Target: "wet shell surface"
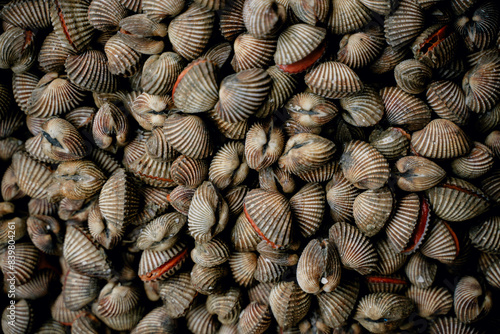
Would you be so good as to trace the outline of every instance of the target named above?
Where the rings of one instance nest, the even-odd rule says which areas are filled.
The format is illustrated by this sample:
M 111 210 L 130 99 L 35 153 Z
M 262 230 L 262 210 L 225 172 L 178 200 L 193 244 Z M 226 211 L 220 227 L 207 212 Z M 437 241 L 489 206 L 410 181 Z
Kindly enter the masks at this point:
M 343 63 L 330 61 L 321 64 L 316 67 L 305 76 L 305 82 L 312 92 L 324 97 L 337 99 L 349 96 L 361 91 L 364 86 L 357 74 L 349 67 Z
M 311 302 L 311 296 L 302 291 L 298 284 L 294 282 L 280 282 L 272 289 L 269 295 L 269 303 L 274 316 L 281 328 L 287 329 L 297 324 L 306 314 Z
M 380 188 L 382 189 L 368 190 L 358 195 L 353 203 L 353 214 L 356 225 L 366 236 L 371 237 L 375 235 L 385 226 L 385 222 L 389 219 L 393 209 L 394 199 L 393 195 L 388 188 Z

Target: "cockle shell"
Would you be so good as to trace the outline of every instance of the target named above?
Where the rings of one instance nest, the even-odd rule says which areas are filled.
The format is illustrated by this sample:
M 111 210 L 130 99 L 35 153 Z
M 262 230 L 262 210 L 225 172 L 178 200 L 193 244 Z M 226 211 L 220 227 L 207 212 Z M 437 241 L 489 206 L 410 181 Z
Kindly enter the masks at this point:
M 280 282 L 272 289 L 269 297 L 269 301 L 272 312 L 280 327 L 284 329 L 287 329 L 297 324 L 307 313 L 311 304 L 311 296 L 302 291 L 298 284 L 294 282 Z
M 354 71 L 346 65 L 339 62 L 334 62 L 330 61 L 321 64 L 316 67 L 305 76 L 305 82 L 312 91 L 314 93 L 327 98 L 341 98 L 349 96 L 361 91 L 364 86 L 360 79 Z

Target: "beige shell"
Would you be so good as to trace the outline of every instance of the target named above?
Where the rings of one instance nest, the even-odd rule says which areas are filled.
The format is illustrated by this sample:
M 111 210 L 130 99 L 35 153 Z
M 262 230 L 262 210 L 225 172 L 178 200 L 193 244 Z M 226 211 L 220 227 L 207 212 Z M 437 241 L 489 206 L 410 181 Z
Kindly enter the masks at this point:
M 362 2 L 358 0 L 354 1 L 335 0 L 331 2 L 331 12 L 327 23 L 330 31 L 334 34 L 343 34 L 351 32 L 364 26 L 370 19 L 370 10 L 364 6 Z
M 407 259 L 407 255 L 396 252 L 393 248 L 387 238 L 383 238 L 379 239 L 375 246 L 376 248 L 379 259 L 379 262 L 377 266 L 377 273 L 385 276 L 394 274 L 403 267 Z
M 184 215 L 176 212 L 172 212 L 160 216 L 154 219 L 146 225 L 144 226 L 139 235 L 136 242 L 138 248 L 143 250 L 148 249 L 156 251 L 162 251 L 172 247 L 179 239 L 185 226 L 187 219 Z
M 42 134 L 43 138 L 41 144 L 43 153 L 50 158 L 59 162 L 79 160 L 88 154 L 88 149 L 84 139 L 72 124 L 65 120 L 60 118 L 53 118 L 42 124 Z
M 229 263 L 234 281 L 239 285 L 246 287 L 251 286 L 255 281 L 254 275 L 256 271 L 258 263 L 258 257 L 255 253 L 251 252 L 234 252 L 229 259 Z
M 234 1 L 229 1 L 226 5 L 222 10 L 220 16 L 220 28 L 222 36 L 227 40 L 234 41 L 240 34 L 245 32 L 246 28 L 243 19 L 243 8 L 246 0 L 236 0 Z
M 234 247 L 236 251 L 241 252 L 253 251 L 257 249 L 257 245 L 261 240 L 259 236 L 248 219 L 243 211 L 238 217 L 232 230 L 231 235 L 231 240 Z
M 397 176 L 397 184 L 400 189 L 407 191 L 414 192 L 423 191 L 432 188 L 444 179 L 447 173 L 439 165 L 428 159 L 417 156 L 407 156 L 409 157 L 404 157 L 398 160 L 395 165 L 398 171 Z
M 384 42 L 383 33 L 378 29 L 373 29 L 363 32 L 358 32 L 351 34 L 347 34 L 341 39 L 339 47 L 340 48 L 337 54 L 337 61 L 341 62 L 354 69 L 361 68 L 366 66 L 377 58 L 385 45 Z
M 405 268 L 405 272 L 408 278 L 412 284 L 418 288 L 427 289 L 433 284 L 436 277 L 438 266 L 436 262 L 432 261 L 421 254 L 422 253 L 417 252 L 411 256 L 407 263 Z
M 371 237 L 375 235 L 384 227 L 392 212 L 394 203 L 394 197 L 390 190 L 386 187 L 374 190 L 367 190 L 356 197 L 353 204 L 353 214 L 356 225 L 366 236 Z
M 15 73 L 21 73 L 25 72 L 31 68 L 36 60 L 36 56 L 34 46 L 34 39 L 35 35 L 32 31 L 23 29 L 18 27 L 13 27 L 0 35 L 0 46 L 2 50 L 0 54 L 0 68 L 5 69 L 10 69 Z
M 100 291 L 97 278 L 80 274 L 73 270 L 69 270 L 65 276 L 63 281 L 64 287 L 62 294 L 63 294 L 64 302 L 67 308 L 74 311 L 77 311 L 83 308 L 97 297 Z
M 171 318 L 165 308 L 160 306 L 154 309 L 144 316 L 130 333 L 132 334 L 149 333 L 156 332 L 154 333 L 168 334 L 172 334 L 176 332 L 177 328 L 177 322 Z
M 450 311 L 453 305 L 453 297 L 444 287 L 434 287 L 425 289 L 419 288 L 415 286 L 411 286 L 406 292 L 406 296 L 412 300 L 416 306 L 417 312 L 421 317 L 428 319 L 434 319 L 436 316 L 445 315 Z
M 89 50 L 79 55 L 71 55 L 66 58 L 65 69 L 70 80 L 76 85 L 84 90 L 107 93 L 113 92 L 117 89 L 118 81 L 116 77 L 110 72 L 107 59 L 104 52 L 96 50 Z
M 286 20 L 287 15 L 285 7 L 275 0 L 251 0 L 245 2 L 243 6 L 242 15 L 243 22 L 248 32 L 257 38 L 270 38 L 275 36 Z
M 342 171 L 338 170 L 333 176 L 331 180 L 326 187 L 327 194 L 326 194 L 328 203 L 330 207 L 330 214 L 334 221 L 342 222 L 345 221 L 351 221 L 354 219 L 353 214 L 353 206 L 355 199 L 359 194 L 359 190 L 350 182 L 346 179 Z
M 189 157 L 184 155 L 180 155 L 172 164 L 170 169 L 172 180 L 179 185 L 190 187 L 196 187 L 200 185 L 206 178 L 208 174 L 209 167 L 206 161 L 204 160 L 193 159 Z
M 268 167 L 277 161 L 283 150 L 285 142 L 285 137 L 282 131 L 271 122 L 266 124 L 256 123 L 248 130 L 245 142 L 245 157 L 249 167 L 258 171 Z
M 237 186 L 245 180 L 249 171 L 249 168 L 245 160 L 244 150 L 245 148 L 242 142 L 228 142 L 216 153 L 210 165 L 208 176 L 210 181 L 220 190 L 222 190 L 230 186 Z
M 353 277 L 349 277 L 342 280 L 335 290 L 328 292 L 323 291 L 317 295 L 319 310 L 328 326 L 336 328 L 346 324 L 348 318 L 354 309 L 359 294 L 360 288 L 359 279 Z
M 338 109 L 336 105 L 317 95 L 310 93 L 299 93 L 291 98 L 286 104 L 285 107 L 291 117 L 302 125 L 308 127 L 316 127 L 324 125 L 333 119 L 338 113 Z
M 160 296 L 164 304 L 164 308 L 168 315 L 173 318 L 178 318 L 184 315 L 192 304 L 197 294 L 196 289 L 192 286 L 190 274 L 186 272 L 182 272 L 171 276 L 168 280 L 162 281 L 160 291 Z
M 154 128 L 163 126 L 165 120 L 169 109 L 173 108 L 173 102 L 169 95 L 164 95 L 166 96 L 151 95 L 147 93 L 142 93 L 136 97 L 132 105 L 131 114 L 141 126 L 144 129 L 150 131 Z M 159 128 L 156 132 L 163 132 Z M 165 136 L 161 136 L 163 140 Z M 156 137 L 154 140 L 158 140 Z
M 341 114 L 345 121 L 353 126 L 362 127 L 374 126 L 381 120 L 384 114 L 384 104 L 378 92 L 374 87 L 366 85 L 362 91 L 353 95 L 340 100 L 340 105 L 345 112 Z
M 44 29 L 51 25 L 50 18 L 50 3 L 42 0 L 35 1 L 10 2 L 5 4 L 0 15 L 5 22 L 15 26 L 26 28 Z
M 64 70 L 64 66 L 66 58 L 70 55 L 76 54 L 76 52 L 71 46 L 64 42 L 60 40 L 56 32 L 54 31 L 47 35 L 43 42 L 38 55 L 38 61 L 42 69 L 46 72 L 60 72 Z
M 269 295 L 269 302 L 272 312 L 280 327 L 286 329 L 296 325 L 308 312 L 311 304 L 311 296 L 302 291 L 298 284 L 294 282 L 280 282 L 272 289 Z
M 147 93 L 154 95 L 164 95 L 168 94 L 172 91 L 176 81 L 183 69 L 184 61 L 181 56 L 174 52 L 165 52 L 159 55 L 151 55 L 144 63 L 141 76 L 141 88 Z
M 498 102 L 500 98 L 500 90 L 498 89 L 500 80 L 500 75 L 498 75 L 498 68 L 500 65 L 500 58 L 498 55 L 490 56 L 486 55 L 479 59 L 476 65 L 467 72 L 463 78 L 462 83 L 462 88 L 465 92 L 466 102 L 467 106 L 473 111 L 477 113 L 483 113 L 493 108 Z
M 286 172 L 282 169 L 278 167 L 268 167 L 259 171 L 259 184 L 262 189 L 267 190 L 272 190 L 281 192 L 286 193 L 293 193 L 295 190 L 295 181 L 292 174 Z
M 409 94 L 397 87 L 385 87 L 380 92 L 380 94 L 384 103 L 386 112 L 386 117 L 389 123 L 393 126 L 403 126 L 407 128 L 411 131 L 420 130 L 428 124 L 431 118 L 431 112 L 430 110 L 423 100 L 413 95 Z
M 411 137 L 407 132 L 400 128 L 394 127 L 390 127 L 384 130 L 380 129 L 373 130 L 369 137 L 369 141 L 371 145 L 381 153 L 386 159 L 391 160 L 396 159 L 401 156 L 405 156 L 409 147 Z
M 49 188 L 52 182 L 52 171 L 46 166 L 29 157 L 26 153 L 18 152 L 13 155 L 12 160 L 13 171 L 16 178 L 17 178 L 16 183 L 20 190 L 27 195 L 33 198 L 42 199 L 49 199 Z
M 228 245 L 222 239 L 214 238 L 209 241 L 204 243 L 196 243 L 195 247 L 191 252 L 191 257 L 194 263 L 198 264 L 205 267 L 214 267 L 220 265 L 224 263 L 229 259 L 231 255 L 231 251 Z
M 271 313 L 269 306 L 258 302 L 251 302 L 242 310 L 238 324 L 238 333 L 260 333 L 265 332 L 270 325 L 272 320 Z
M 429 105 L 436 114 L 442 118 L 449 120 L 460 126 L 462 126 L 466 124 L 469 118 L 469 112 L 466 106 L 465 94 L 460 87 L 452 81 L 441 80 L 432 82 L 427 88 L 426 95 Z
M 166 1 L 150 0 L 142 0 L 142 11 L 149 17 L 154 20 L 159 22 L 165 18 L 169 17 L 173 17 L 181 13 L 185 5 L 185 1 L 170 0 Z
M 233 69 L 237 72 L 253 68 L 264 68 L 271 63 L 274 54 L 276 50 L 277 40 L 272 40 L 255 38 L 251 34 L 243 33 L 236 38 L 233 45 L 234 51 L 234 55 L 231 62 Z
M 334 62 L 330 61 L 321 64 L 316 67 L 305 76 L 305 82 L 312 91 L 314 93 L 327 98 L 341 98 L 349 96 L 361 91 L 364 86 L 361 80 L 353 70 L 346 65 L 339 62 Z
M 386 39 L 388 44 L 395 49 L 401 49 L 405 47 L 409 44 L 421 33 L 424 28 L 424 11 L 416 1 L 410 0 L 406 0 L 401 2 L 396 10 L 392 14 L 385 18 L 384 26 Z
M 425 91 L 426 87 L 430 80 L 432 76 L 432 69 L 422 62 L 414 59 L 409 59 L 401 62 L 394 68 L 394 76 L 398 86 L 400 88 L 404 91 L 410 94 L 419 94 Z
M 142 252 L 138 269 L 138 276 L 143 281 L 149 281 L 164 280 L 166 277 L 174 275 L 184 263 L 189 255 L 189 250 L 182 241 L 180 241 L 170 248 L 163 251 L 156 251 L 148 249 Z
M 116 75 L 120 75 L 125 77 L 129 77 L 137 73 L 139 69 L 140 54 L 125 43 L 123 41 L 118 35 L 113 35 L 106 43 L 104 49 L 106 56 L 108 60 L 108 67 L 111 74 Z
M 489 253 L 500 254 L 500 242 L 498 236 L 498 232 L 500 224 L 500 216 L 493 216 L 472 227 L 469 231 L 469 236 L 471 240 L 474 247 L 484 252 Z
M 180 153 L 195 159 L 202 159 L 211 155 L 213 150 L 213 146 L 207 126 L 199 116 L 173 113 L 165 120 L 164 128 L 163 129 L 168 143 L 176 150 Z M 185 139 L 190 138 L 190 140 Z
M 491 292 L 483 288 L 477 279 L 471 276 L 466 276 L 461 278 L 456 287 L 454 295 L 454 309 L 458 319 L 462 322 L 468 324 L 479 320 L 488 314 L 492 306 L 493 302 Z

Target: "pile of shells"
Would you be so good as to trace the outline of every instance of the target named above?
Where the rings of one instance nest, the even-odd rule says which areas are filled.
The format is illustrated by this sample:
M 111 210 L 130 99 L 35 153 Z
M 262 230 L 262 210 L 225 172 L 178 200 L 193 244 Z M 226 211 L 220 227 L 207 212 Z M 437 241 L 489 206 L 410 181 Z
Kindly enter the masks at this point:
M 500 326 L 500 4 L 494 0 L 15 0 L 3 4 L 0 13 L 0 264 L 3 293 L 0 301 L 2 333 L 240 333 L 432 333 L 465 334 L 494 333 Z

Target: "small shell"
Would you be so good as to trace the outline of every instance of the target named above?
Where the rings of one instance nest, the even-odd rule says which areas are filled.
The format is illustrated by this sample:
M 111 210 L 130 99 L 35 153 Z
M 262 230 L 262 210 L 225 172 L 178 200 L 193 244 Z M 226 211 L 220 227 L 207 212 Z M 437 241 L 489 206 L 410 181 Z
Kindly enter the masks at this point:
M 330 209 L 330 215 L 334 221 L 341 222 L 352 221 L 354 217 L 353 214 L 353 206 L 355 199 L 359 194 L 359 190 L 350 182 L 346 179 L 341 171 L 337 171 L 333 176 L 331 180 L 326 187 L 327 192 L 326 196 Z
M 317 183 L 308 183 L 290 198 L 290 204 L 294 221 L 298 226 L 300 232 L 303 237 L 307 238 L 313 235 L 319 228 L 323 219 L 325 208 L 325 193 L 322 186 Z
M 215 334 L 218 330 L 221 324 L 218 321 L 215 315 L 209 314 L 204 303 L 198 306 L 189 310 L 186 316 L 187 324 L 187 328 L 193 333 L 198 333 Z
M 329 238 L 337 247 L 343 266 L 349 269 L 357 271 L 360 275 L 366 275 L 376 270 L 378 257 L 374 247 L 369 239 L 360 232 L 356 227 L 344 222 L 334 224 L 329 231 Z
M 290 6 L 297 18 L 303 22 L 313 26 L 317 25 L 317 23 L 325 23 L 328 17 L 329 9 L 330 5 L 329 1 L 323 0 L 318 1 L 300 0 L 294 0 L 290 2 Z
M 218 85 L 216 81 L 216 63 L 210 60 L 201 58 L 190 63 L 179 75 L 173 87 L 172 97 L 176 106 L 187 113 L 197 113 L 207 111 L 214 107 L 218 99 Z
M 297 81 L 295 77 L 287 73 L 280 70 L 278 66 L 275 65 L 270 67 L 266 70 L 272 80 L 272 86 L 266 101 L 255 115 L 259 118 L 266 118 L 271 114 L 275 112 L 284 105 L 287 100 L 291 97 L 297 85 Z
M 405 267 L 405 272 L 408 278 L 413 285 L 419 288 L 425 289 L 430 287 L 433 283 L 435 279 L 438 267 L 436 262 L 432 261 L 418 252 L 411 256 Z
M 479 258 L 479 262 L 481 269 L 485 276 L 487 283 L 493 287 L 498 289 L 500 286 L 500 257 L 496 255 L 485 253 L 481 253 Z
M 454 295 L 454 309 L 457 316 L 458 320 L 466 324 L 478 321 L 479 320 L 488 314 L 492 306 L 493 298 L 490 291 L 484 289 L 476 278 L 470 276 L 466 276 L 461 278 L 456 287 Z
M 264 68 L 271 63 L 274 54 L 276 50 L 277 40 L 258 39 L 247 33 L 240 34 L 234 42 L 234 55 L 231 62 L 232 68 L 237 72 L 253 68 Z
M 156 251 L 148 249 L 143 251 L 140 259 L 138 273 L 139 278 L 143 281 L 153 281 L 165 279 L 166 277 L 171 276 L 177 272 L 189 256 L 189 251 L 183 242 L 178 242 L 173 247 L 163 251 Z
M 334 291 L 328 292 L 323 291 L 317 295 L 319 310 L 322 315 L 325 322 L 329 327 L 337 328 L 347 323 L 348 318 L 354 309 L 359 293 L 360 288 L 359 279 L 343 279 Z
M 294 282 L 280 282 L 272 289 L 269 295 L 269 302 L 272 312 L 280 327 L 285 330 L 293 326 L 297 325 L 300 320 L 306 315 L 309 310 L 311 303 L 311 296 L 301 290 L 298 284 Z
M 246 195 L 250 190 L 246 185 L 241 185 L 239 186 L 233 187 L 226 191 L 224 198 L 228 204 L 230 216 L 235 217 L 239 215 L 243 211 L 244 199 Z
M 191 272 L 191 282 L 193 286 L 200 294 L 207 295 L 222 292 L 224 289 L 223 283 L 229 273 L 229 269 L 227 265 L 221 265 L 213 267 L 204 267 L 195 263 Z
M 125 314 L 138 306 L 140 296 L 140 292 L 138 288 L 131 285 L 123 285 L 120 283 L 109 282 L 101 290 L 97 299 L 97 309 L 100 315 L 104 317 L 113 317 Z
M 174 51 L 183 57 L 188 60 L 193 60 L 200 56 L 207 45 L 213 30 L 215 13 L 206 8 L 201 7 L 197 4 L 193 4 L 183 13 L 172 20 L 169 25 L 168 30 L 168 36 Z
M 168 17 L 172 17 L 176 16 L 181 13 L 185 5 L 185 1 L 171 0 L 166 1 L 150 0 L 142 0 L 142 11 L 150 18 L 158 22 Z
M 160 306 L 154 309 L 144 316 L 130 333 L 133 334 L 157 333 L 158 334 L 171 334 L 176 333 L 177 329 L 177 322 L 171 318 L 169 314 L 165 309 L 165 308 Z
M 402 49 L 412 42 L 421 32 L 424 27 L 424 11 L 416 1 L 410 0 L 404 0 L 399 5 L 395 12 L 386 18 L 384 23 L 385 35 L 388 44 L 395 49 Z
M 205 267 L 214 267 L 222 264 L 226 262 L 229 258 L 231 254 L 231 251 L 228 245 L 222 240 L 218 238 L 214 238 L 209 241 L 205 243 L 197 243 L 194 248 L 191 252 L 191 257 L 194 263 L 198 264 Z
M 210 181 L 205 181 L 196 189 L 189 208 L 188 219 L 188 224 L 189 232 L 196 242 L 206 242 L 210 240 L 215 236 L 224 230 L 228 221 L 229 215 L 227 204 L 223 198 L 217 191 L 214 185 Z
M 241 252 L 253 251 L 257 249 L 257 245 L 261 240 L 259 236 L 248 219 L 247 220 L 246 214 L 242 212 L 238 217 L 232 230 L 231 235 L 231 240 L 234 247 L 236 251 Z
M 65 69 L 69 78 L 74 84 L 83 89 L 88 91 L 108 93 L 116 91 L 118 83 L 117 78 L 110 72 L 108 62 L 104 52 L 96 50 L 89 50 L 79 55 L 71 55 L 66 58 Z
M 467 48 L 471 51 L 488 49 L 487 48 L 493 45 L 497 37 L 497 32 L 499 28 L 498 18 L 500 15 L 498 8 L 493 2 L 487 2 L 478 6 L 475 10 L 458 17 L 455 22 L 454 27 L 463 39 Z
M 474 328 L 467 325 L 461 322 L 457 318 L 445 317 L 443 318 L 437 318 L 431 325 L 429 331 L 430 334 L 479 334 L 480 332 Z
M 137 73 L 139 69 L 140 54 L 133 49 L 128 46 L 118 35 L 113 35 L 106 43 L 104 49 L 108 61 L 107 65 L 111 74 L 116 75 L 120 75 L 125 77 L 129 77 Z
M 34 275 L 35 270 L 40 260 L 41 254 L 39 250 L 30 242 L 16 242 L 15 247 L 16 245 L 15 252 L 16 260 L 14 264 L 6 251 L 1 255 L 1 261 L 0 266 L 2 271 L 5 276 L 9 274 L 9 284 L 21 285 L 26 284 Z M 11 263 L 8 262 L 10 259 Z M 9 227 L 13 225 L 9 225 Z
M 284 193 L 293 193 L 295 190 L 295 181 L 292 174 L 286 172 L 282 169 L 278 167 L 268 167 L 259 171 L 259 184 L 261 188 L 265 190 L 269 190 L 278 191 Z
M 251 0 L 245 2 L 242 13 L 244 25 L 250 34 L 257 38 L 270 38 L 274 37 L 285 22 L 287 15 L 285 7 L 275 0 Z
M 2 313 L 2 329 L 5 334 L 10 334 L 27 333 L 31 332 L 33 325 L 35 314 L 30 302 L 29 303 L 26 299 L 22 299 L 15 302 L 16 317 L 14 321 L 10 319 L 11 311 L 7 306 Z
M 382 130 L 375 129 L 370 135 L 369 140 L 370 144 L 382 154 L 386 159 L 391 160 L 396 159 L 401 156 L 405 156 L 409 147 L 410 141 L 410 136 L 407 132 L 400 128 L 394 127 L 390 127 L 382 131 Z
M 217 106 L 216 104 L 215 108 L 208 112 L 208 116 L 219 131 L 219 132 L 227 138 L 235 140 L 244 140 L 249 127 L 248 118 L 240 122 L 232 123 L 227 122 L 222 119 L 219 115 L 216 110 Z
M 43 42 L 38 55 L 38 61 L 42 69 L 46 72 L 62 72 L 64 68 L 65 61 L 68 56 L 76 54 L 76 51 L 67 43 L 60 40 L 57 33 L 54 31 L 47 35 Z
M 419 288 L 415 286 L 411 286 L 406 292 L 406 296 L 412 300 L 416 307 L 418 315 L 427 319 L 434 319 L 436 316 L 445 315 L 450 311 L 453 305 L 453 296 L 444 288 L 440 287 L 436 287 L 425 289 Z
M 382 154 L 381 154 L 368 143 L 361 141 L 351 141 L 345 146 L 344 151 L 340 159 L 340 164 L 345 177 L 356 187 L 362 189 L 377 189 L 382 187 L 387 181 L 389 177 L 389 164 Z
M 50 216 L 38 215 L 34 216 L 31 216 L 26 220 L 27 230 L 31 240 L 35 246 L 43 252 L 50 255 L 56 255 L 60 256 L 62 252 L 62 247 L 64 235 L 64 227 L 54 218 Z
M 355 320 L 359 321 L 362 326 L 373 333 L 383 333 L 394 330 L 397 330 L 403 322 L 412 312 L 414 307 L 411 300 L 409 298 L 399 295 L 388 293 L 375 293 L 364 296 L 361 300 L 354 317 Z
M 176 150 L 180 153 L 194 159 L 202 159 L 211 155 L 213 150 L 213 145 L 210 139 L 210 135 L 207 126 L 202 119 L 194 115 L 190 115 L 174 113 L 169 116 L 165 121 L 164 127 L 163 129 L 168 143 Z M 190 137 L 189 141 L 185 140 Z
M 400 49 L 392 47 L 393 46 L 387 45 L 382 51 L 379 57 L 369 66 L 369 70 L 374 74 L 383 74 L 388 72 L 394 70 L 396 66 L 404 60 L 406 56 L 409 52 L 408 48 L 404 48 Z
M 494 171 L 490 172 L 489 176 L 484 179 L 481 183 L 481 189 L 490 197 L 492 201 L 499 203 L 500 201 L 500 170 L 496 169 Z
M 104 0 L 92 0 L 88 9 L 88 19 L 90 23 L 96 29 L 103 31 L 117 31 L 121 20 L 122 19 L 127 16 L 127 9 L 122 4 L 119 0 L 110 0 L 112 1 Z
M 169 95 L 164 96 L 152 95 L 146 93 L 142 93 L 136 97 L 132 105 L 132 115 L 144 130 L 152 131 L 154 127 L 162 127 L 167 116 L 168 110 L 173 107 L 173 102 Z M 158 141 L 157 134 L 155 137 L 155 132 L 154 130 L 151 140 Z M 162 140 L 164 138 L 161 129 L 157 129 L 156 132 L 160 132 Z M 159 145 L 156 141 L 155 145 Z
M 168 280 L 162 281 L 160 291 L 160 296 L 163 301 L 165 310 L 170 317 L 174 318 L 178 318 L 184 315 L 192 304 L 197 294 L 196 288 L 192 287 L 190 273 L 182 272 L 168 278 Z
M 170 93 L 173 89 L 176 81 L 183 69 L 184 61 L 181 56 L 174 52 L 165 52 L 159 55 L 151 55 L 145 62 L 142 69 L 141 80 L 141 88 L 147 93 L 154 95 L 165 95 Z
M 446 174 L 445 170 L 443 169 L 437 164 L 432 161 L 422 157 L 416 156 L 407 156 L 409 157 L 404 157 L 398 160 L 395 165 L 398 171 L 397 176 L 397 184 L 399 188 L 405 191 L 415 192 L 422 191 L 432 188 L 439 183 L 445 178 Z
M 394 76 L 398 86 L 400 88 L 404 91 L 410 94 L 419 94 L 424 91 L 432 76 L 432 69 L 422 62 L 414 59 L 408 59 L 398 64 L 394 69 Z
M 301 93 L 292 97 L 287 103 L 285 107 L 291 117 L 304 126 L 309 127 L 316 127 L 324 125 L 333 119 L 338 113 L 338 109 L 336 105 L 317 95 L 310 93 Z
M 441 159 L 447 159 L 459 157 L 468 153 L 469 153 L 472 148 L 471 142 L 466 133 L 452 122 L 445 119 L 435 119 L 428 124 L 425 128 L 412 134 L 411 143 L 412 147 L 418 154 L 428 158 Z
M 469 112 L 466 106 L 465 94 L 458 85 L 451 81 L 446 81 L 435 81 L 427 87 L 426 95 L 429 105 L 436 114 L 440 117 L 451 121 L 460 126 L 462 126 L 466 124 L 469 118 Z
M 464 221 L 475 217 L 485 212 L 489 209 L 490 204 L 486 196 L 480 189 L 468 182 L 460 179 L 450 177 L 441 184 L 434 187 L 426 191 L 429 200 L 435 214 L 442 219 L 453 222 L 458 221 Z
M 283 168 L 286 172 L 297 173 L 303 172 L 321 167 L 324 164 L 331 160 L 336 150 L 335 144 L 331 141 L 327 139 L 317 135 L 306 133 L 301 133 L 291 137 L 287 142 L 282 155 L 279 159 L 278 163 L 280 168 Z
M 205 180 L 208 173 L 209 166 L 205 160 L 201 160 L 193 159 L 189 157 L 184 155 L 180 155 L 172 164 L 170 169 L 172 180 L 179 185 L 190 187 L 197 187 Z
M 98 317 L 105 325 L 113 330 L 118 331 L 129 331 L 136 326 L 139 321 L 143 318 L 144 306 L 140 305 L 129 312 L 125 314 L 112 317 L 105 317 L 101 315 L 97 309 L 97 303 L 92 303 L 92 313 Z
M 463 78 L 462 83 L 462 88 L 465 93 L 467 106 L 474 112 L 479 113 L 483 113 L 493 108 L 500 101 L 500 91 L 498 88 L 500 85 L 500 71 L 498 70 L 500 66 L 500 58 L 498 55 L 494 56 L 485 55 L 480 59 L 475 66 L 468 71 Z
M 374 126 L 381 120 L 384 114 L 384 104 L 377 90 L 371 86 L 366 86 L 360 93 L 341 99 L 340 104 L 343 110 L 345 111 L 342 116 L 346 122 L 354 126 L 363 127 Z
M 377 271 L 379 274 L 387 276 L 395 274 L 405 263 L 407 259 L 406 255 L 396 252 L 392 247 L 389 242 L 387 238 L 384 238 L 379 240 L 376 244 L 376 248 L 379 260 Z
M 500 157 L 500 131 L 496 130 L 494 131 L 493 131 L 486 137 L 485 142 L 484 142 L 486 146 L 490 148 L 492 152 L 496 157 Z
M 284 147 L 285 137 L 282 131 L 271 122 L 266 124 L 256 123 L 248 130 L 245 142 L 245 157 L 249 167 L 258 171 L 268 167 L 275 163 L 279 159 Z
M 390 14 L 395 8 L 394 9 L 395 5 L 392 0 L 361 0 L 361 3 L 365 5 L 367 8 L 380 15 L 386 16 Z
M 245 160 L 244 151 L 245 148 L 242 142 L 227 142 L 215 155 L 210 165 L 208 178 L 220 191 L 228 187 L 236 186 L 245 180 L 249 171 L 249 168 Z
M 440 220 L 437 220 L 425 240 L 420 250 L 423 255 L 437 260 L 443 263 L 448 264 L 452 263 L 458 255 L 460 250 L 457 236 L 448 224 Z
M 85 106 L 74 109 L 70 112 L 65 115 L 65 119 L 69 122 L 78 130 L 91 131 L 93 120 L 97 110 L 92 107 L 87 107 Z
M 42 152 L 50 158 L 60 162 L 77 160 L 82 158 L 87 155 L 88 149 L 84 139 L 72 124 L 65 120 L 60 118 L 53 118 L 42 125 L 42 134 L 43 138 L 42 143 Z
M 218 320 L 224 325 L 233 325 L 237 323 L 240 315 L 242 305 L 242 293 L 239 288 L 231 287 L 222 293 L 212 294 L 207 297 L 206 306 L 209 313 L 218 315 Z
M 315 169 L 308 171 L 302 172 L 297 174 L 298 177 L 304 181 L 309 182 L 325 182 L 331 179 L 338 169 L 338 164 L 335 160 L 325 164 Z
M 458 45 L 458 34 L 448 25 L 438 24 L 431 26 L 421 33 L 414 42 L 412 46 L 412 50 L 415 58 L 432 68 L 438 68 L 446 64 L 452 60 L 455 53 L 456 53 Z
M 360 28 L 370 21 L 370 10 L 364 6 L 362 2 L 358 0 L 354 1 L 336 0 L 331 2 L 331 12 L 327 23 L 330 31 L 334 34 L 345 34 L 356 30 Z
M 20 190 L 27 195 L 33 198 L 42 199 L 49 199 L 49 187 L 52 182 L 52 172 L 47 166 L 32 159 L 25 153 L 18 152 L 13 155 L 12 160 L 13 171 L 16 178 L 17 178 L 16 183 Z
M 349 96 L 361 91 L 363 88 L 363 84 L 361 80 L 353 70 L 346 65 L 338 62 L 333 62 L 331 61 L 320 64 L 305 76 L 305 82 L 312 92 L 324 97 L 337 99 Z
M 126 145 L 128 140 L 127 139 L 129 131 L 129 122 L 125 115 L 116 105 L 108 103 L 104 103 L 99 109 L 94 118 L 92 129 L 92 135 L 97 146 L 102 149 L 115 153 L 118 148 Z
M 138 248 L 142 250 L 148 249 L 156 251 L 162 251 L 172 247 L 179 239 L 187 221 L 187 217 L 177 212 L 171 212 L 173 213 L 168 213 L 156 218 L 143 227 L 136 241 Z
M 256 302 L 251 302 L 242 310 L 238 324 L 238 333 L 261 333 L 265 332 L 270 325 L 272 320 L 270 309 L 268 305 L 263 304 Z
M 500 254 L 500 239 L 498 236 L 498 231 L 500 231 L 500 216 L 493 216 L 477 225 L 473 226 L 469 231 L 469 236 L 475 248 L 487 253 Z
M 397 87 L 386 87 L 379 91 L 386 109 L 386 117 L 389 123 L 394 126 L 404 126 L 411 131 L 420 130 L 428 124 L 431 118 L 431 112 L 425 102 L 413 95 L 407 93 Z
M 360 32 L 345 35 L 340 42 L 340 49 L 337 54 L 337 61 L 341 62 L 354 69 L 361 68 L 366 66 L 378 57 L 385 45 L 382 31 L 373 29 L 372 31 Z
M 292 213 L 290 204 L 286 198 L 280 193 L 273 191 L 268 191 L 260 189 L 254 189 L 248 193 L 245 198 L 244 211 L 247 218 L 261 238 L 274 248 L 286 248 L 292 241 Z M 266 206 L 261 204 L 266 202 Z
M 174 209 L 183 214 L 187 216 L 191 203 L 193 197 L 196 189 L 180 185 L 171 191 L 167 198 L 170 203 Z
M 254 275 L 256 271 L 258 263 L 258 257 L 255 253 L 251 252 L 234 252 L 229 259 L 229 263 L 234 281 L 238 284 L 245 287 L 251 286 L 255 281 Z
M 393 195 L 388 188 L 384 187 L 384 188 L 373 190 L 367 190 L 356 197 L 353 204 L 353 214 L 356 225 L 366 236 L 371 237 L 375 235 L 384 227 L 392 212 L 394 201 Z
M 67 274 L 64 277 L 64 282 L 63 280 L 64 288 L 62 293 L 63 295 L 64 303 L 69 310 L 77 311 L 83 308 L 98 296 L 100 289 L 97 278 L 82 275 L 72 270 L 68 270 Z

